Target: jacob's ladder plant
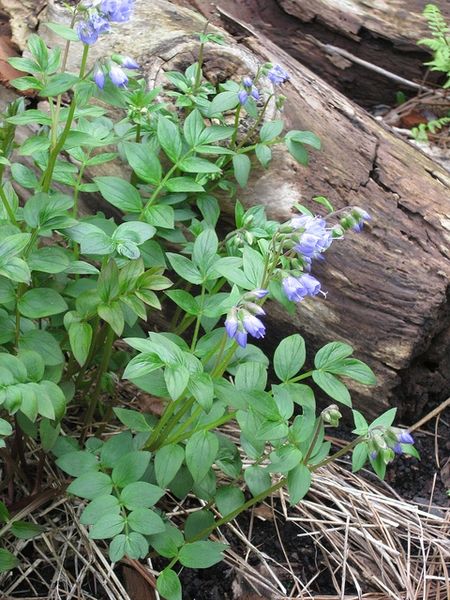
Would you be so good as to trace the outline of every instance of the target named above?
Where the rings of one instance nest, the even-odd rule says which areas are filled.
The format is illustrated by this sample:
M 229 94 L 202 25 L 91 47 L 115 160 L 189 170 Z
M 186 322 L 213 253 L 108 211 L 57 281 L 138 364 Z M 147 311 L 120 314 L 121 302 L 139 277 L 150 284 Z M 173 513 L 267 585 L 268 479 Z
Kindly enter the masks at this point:
M 280 92 L 290 77 L 282 67 L 264 63 L 255 74 L 214 86 L 203 78 L 202 65 L 205 44 L 223 43 L 216 34 L 200 33 L 198 61 L 183 72 L 166 72 L 167 88 L 149 89 L 134 58 L 114 55 L 90 64 L 89 49 L 99 38 L 132 17 L 133 0 L 94 0 L 71 7 L 72 25 L 48 24 L 65 42 L 65 48 L 48 49 L 41 37 L 31 35 L 26 56 L 9 61 L 25 74 L 13 83 L 19 90 L 34 89 L 50 107 L 25 110 L 22 100 L 10 105 L 2 118 L 0 168 L 0 435 L 7 483 L 30 471 L 26 451 L 30 444 L 72 478 L 66 492 L 87 501 L 80 521 L 89 528 L 91 538 L 108 540 L 110 560 L 141 559 L 154 551 L 167 561 L 156 582 L 161 597 L 180 600 L 179 567 L 206 568 L 221 560 L 225 546 L 208 538 L 213 531 L 285 485 L 294 504 L 308 492 L 313 471 L 353 449 L 353 466 L 356 471 L 369 461 L 381 477 L 396 452 L 414 453 L 411 436 L 392 427 L 394 409 L 370 424 L 354 410 L 356 439 L 333 455 L 324 432 L 339 423 L 341 407 L 352 407 L 346 380 L 372 386 L 376 380 L 370 368 L 352 356 L 352 346 L 333 341 L 319 350 L 307 370 L 305 341 L 298 333 L 285 338 L 270 357 L 256 344 L 266 333 L 265 316 L 275 301 L 291 312 L 306 299 L 325 294 L 313 273 L 315 261 L 350 230 L 359 231 L 370 216 L 358 206 L 335 211 L 326 198 L 316 198 L 323 217 L 302 206 L 295 206 L 293 216 L 283 224 L 268 219 L 261 205 L 247 209 L 236 199 L 257 162 L 269 169 L 273 148 L 282 144 L 302 166 L 308 163 L 308 147 L 318 151 L 321 141 L 310 131 L 284 131 L 283 119 L 267 120 L 268 107 L 282 108 L 285 99 Z M 120 401 L 120 378 L 161 399 L 164 409 L 161 417 L 145 414 Z M 168 494 L 182 499 L 189 493 L 203 502 L 182 524 L 174 525 L 167 516 Z M 84 217 L 79 211 L 79 197 L 100 194 L 111 209 Z M 221 212 L 218 195 L 228 194 L 235 204 L 234 225 L 217 227 Z M 247 465 L 244 469 L 239 447 L 220 431 L 220 426 L 235 421 Z M 79 73 L 67 73 L 66 63 L 73 46 L 83 48 Z M 316 412 L 315 391 L 320 389 L 333 403 L 320 413 Z M 19 147 L 15 142 L 16 128 L 28 125 L 33 132 Z M 120 434 L 104 436 L 106 424 L 116 419 L 124 425 Z M 14 566 L 14 559 L 4 548 L 0 557 L 4 570 Z M 97 166 L 110 163 L 112 175 L 91 176 Z M 162 314 L 166 327 L 155 331 L 152 326 L 155 313 Z M 15 184 L 28 190 L 26 203 L 20 205 Z M 111 105 L 122 114 L 116 123 L 108 116 Z M 71 429 L 75 417 L 83 422 L 76 436 Z M 2 510 L 3 517 L 14 528 L 15 517 Z M 269 367 L 276 377 L 268 381 Z

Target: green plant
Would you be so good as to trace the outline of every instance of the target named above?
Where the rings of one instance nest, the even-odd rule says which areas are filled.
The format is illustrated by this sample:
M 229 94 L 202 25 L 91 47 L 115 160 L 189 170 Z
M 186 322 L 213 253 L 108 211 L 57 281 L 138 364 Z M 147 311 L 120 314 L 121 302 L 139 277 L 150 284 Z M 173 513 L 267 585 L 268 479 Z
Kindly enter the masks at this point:
M 427 4 L 423 12 L 428 24 L 430 31 L 432 37 L 422 38 L 417 44 L 425 45 L 433 51 L 433 59 L 425 64 L 429 66 L 432 71 L 437 71 L 445 73 L 448 78 L 443 87 L 446 88 L 450 87 L 450 27 L 446 22 L 439 7 L 433 4 Z
M 304 369 L 307 355 L 303 338 L 297 333 L 283 340 L 270 358 L 246 339 L 264 337 L 263 305 L 269 298 L 292 312 L 298 302 L 321 293 L 320 282 L 308 272 L 314 259 L 351 228 L 359 231 L 369 215 L 357 206 L 336 212 L 325 197 L 315 198 L 330 214 L 319 218 L 302 205 L 286 224 L 268 220 L 261 205 L 246 210 L 235 197 L 246 185 L 256 162 L 268 169 L 273 147 L 282 143 L 302 166 L 308 163 L 308 147 L 318 150 L 321 142 L 311 131 L 284 131 L 283 120 L 266 120 L 267 108 L 273 103 L 280 111 L 285 101 L 278 88 L 289 76 L 282 68 L 263 64 L 253 77 L 214 86 L 203 79 L 202 64 L 204 44 L 221 42 L 215 35 L 200 34 L 199 61 L 182 73 L 166 73 L 171 88 L 149 90 L 131 58 L 114 56 L 87 67 L 89 47 L 113 20 L 126 20 L 132 1 L 105 1 L 72 7 L 72 26 L 48 25 L 67 41 L 65 51 L 49 50 L 39 36 L 29 37 L 29 57 L 9 61 L 26 75 L 14 81 L 18 89 L 32 88 L 49 101 L 50 111 L 26 108 L 18 101 L 4 114 L 1 128 L 0 291 L 0 401 L 3 417 L 0 428 L 7 479 L 14 480 L 16 459 L 26 468 L 26 440 L 34 440 L 44 457 L 73 478 L 66 491 L 88 501 L 81 518 L 92 538 L 109 540 L 110 561 L 144 558 L 151 549 L 169 561 L 156 582 L 161 595 L 170 600 L 182 598 L 176 565 L 205 569 L 220 560 L 225 546 L 207 539 L 211 532 L 286 484 L 293 504 L 301 500 L 309 489 L 312 472 L 354 448 L 354 470 L 361 469 L 368 459 L 381 477 L 396 452 L 415 453 L 409 435 L 392 427 L 393 409 L 370 425 L 354 410 L 356 439 L 332 455 L 324 431 L 337 425 L 342 414 L 335 404 L 317 414 L 314 387 L 345 407 L 351 407 L 348 378 L 366 386 L 376 383 L 370 367 L 352 357 L 353 349 L 343 342 L 332 342 L 319 350 L 310 369 Z M 162 400 L 165 408 L 159 419 L 119 403 L 120 376 Z M 180 530 L 171 524 L 164 510 L 167 491 L 180 498 L 191 492 L 207 504 L 189 516 Z M 121 218 L 98 213 L 85 217 L 79 213 L 79 196 L 98 192 Z M 251 464 L 244 470 L 238 447 L 218 431 L 220 425 L 235 420 L 241 429 L 241 446 Z M 69 45 L 80 38 L 84 42 L 80 74 L 65 73 Z M 228 194 L 235 202 L 235 224 L 218 228 L 221 211 L 218 195 Z M 15 128 L 31 124 L 37 131 L 15 149 Z M 104 424 L 116 418 L 125 426 L 120 434 L 102 438 Z M 113 176 L 89 176 L 92 168 L 116 160 Z M 83 418 L 83 429 L 75 435 L 65 417 L 67 410 Z M 167 327 L 161 332 L 152 331 L 152 312 L 162 310 Z M 22 207 L 8 177 L 32 193 Z M 115 124 L 108 115 L 110 105 L 121 110 L 121 119 Z M 61 94 L 72 91 L 70 105 L 63 106 Z M 269 365 L 276 375 L 268 381 Z M 129 168 L 121 176 L 118 164 Z M 240 128 L 245 115 L 247 130 Z M 213 506 L 222 516 L 215 519 Z

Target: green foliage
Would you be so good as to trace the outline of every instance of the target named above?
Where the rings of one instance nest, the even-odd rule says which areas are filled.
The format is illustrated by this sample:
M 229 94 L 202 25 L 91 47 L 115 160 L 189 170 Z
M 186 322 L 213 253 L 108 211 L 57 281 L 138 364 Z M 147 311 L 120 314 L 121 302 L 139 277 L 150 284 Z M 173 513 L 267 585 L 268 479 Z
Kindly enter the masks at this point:
M 285 278 L 305 276 L 308 261 L 295 251 L 305 228 L 268 219 L 262 206 L 244 207 L 235 196 L 252 181 L 259 164 L 269 169 L 273 148 L 282 144 L 300 165 L 307 165 L 309 153 L 320 150 L 321 142 L 312 131 L 285 131 L 280 110 L 275 120 L 267 121 L 266 108 L 271 103 L 281 110 L 284 100 L 270 80 L 271 65 L 262 65 L 253 78 L 263 101 L 239 96 L 245 87 L 232 80 L 214 86 L 202 77 L 203 44 L 222 42 L 207 32 L 200 35 L 199 61 L 182 72 L 166 72 L 169 88 L 150 90 L 139 74 L 130 77 L 127 89 L 116 89 L 110 81 L 101 91 L 93 84 L 91 72 L 65 73 L 61 49 L 49 50 L 39 36 L 31 35 L 26 56 L 10 60 L 24 75 L 13 82 L 18 89 L 33 89 L 47 98 L 53 110 L 25 109 L 23 101 L 12 104 L 2 116 L 0 130 L 0 445 L 13 465 L 17 459 L 10 436 L 31 437 L 44 455 L 68 476 L 67 493 L 86 502 L 80 520 L 92 539 L 107 540 L 110 560 L 143 559 L 152 551 L 169 560 L 157 579 L 158 592 L 168 600 L 182 599 L 177 567 L 207 568 L 221 560 L 226 546 L 207 539 L 216 526 L 231 519 L 284 484 L 294 505 L 308 493 L 315 469 L 333 459 L 324 433 L 341 415 L 334 405 L 317 415 L 315 393 L 325 394 L 345 406 L 352 406 L 348 380 L 372 386 L 376 379 L 368 366 L 352 357 L 353 349 L 343 342 L 328 343 L 311 358 L 299 333 L 284 338 L 271 356 L 256 345 L 237 342 L 228 321 L 234 317 L 256 323 L 266 299 L 277 301 L 292 313 L 296 305 L 282 292 Z M 371 459 L 372 446 L 382 447 L 381 433 L 392 443 L 392 413 L 369 425 L 355 410 L 354 470 L 370 461 L 380 475 L 388 457 Z M 189 494 L 209 505 L 192 513 L 179 529 L 169 522 L 164 496 L 182 498 Z M 162 404 L 162 416 L 142 413 L 133 402 L 122 404 L 120 380 L 146 393 Z M 105 211 L 85 216 L 78 208 L 80 193 L 89 201 L 95 193 L 107 203 Z M 15 521 L 10 532 L 24 539 L 41 533 L 38 524 Z M 217 227 L 224 194 L 235 207 L 235 223 Z M 350 206 L 338 228 L 327 228 L 334 238 L 357 223 L 358 212 Z M 221 425 L 233 421 L 240 429 L 244 466 L 239 446 L 218 431 Z M 77 39 L 76 31 L 62 24 L 49 24 L 50 30 L 68 42 Z M 68 404 L 84 421 L 81 434 L 71 438 L 73 421 L 65 418 Z M 35 132 L 16 150 L 15 129 L 28 124 Z M 6 550 L 0 550 L 0 570 L 13 569 L 17 562 Z M 21 207 L 12 181 L 31 191 Z M 316 203 L 334 219 L 336 215 L 326 197 L 316 197 Z M 112 434 L 107 424 L 113 420 L 123 431 Z M 114 161 L 107 176 L 96 167 Z M 62 106 L 60 96 L 69 91 L 70 106 Z M 0 520 L 11 520 L 5 508 L 0 505 Z M 313 215 L 306 207 L 296 205 L 299 214 Z M 108 115 L 121 113 L 117 124 Z
M 444 85 L 444 89 L 450 87 L 450 27 L 446 22 L 439 7 L 433 4 L 427 4 L 423 13 L 427 21 L 431 36 L 426 38 L 421 39 L 418 43 L 431 49 L 433 53 L 433 59 L 426 63 L 433 71 L 443 72 L 448 77 L 447 81 Z

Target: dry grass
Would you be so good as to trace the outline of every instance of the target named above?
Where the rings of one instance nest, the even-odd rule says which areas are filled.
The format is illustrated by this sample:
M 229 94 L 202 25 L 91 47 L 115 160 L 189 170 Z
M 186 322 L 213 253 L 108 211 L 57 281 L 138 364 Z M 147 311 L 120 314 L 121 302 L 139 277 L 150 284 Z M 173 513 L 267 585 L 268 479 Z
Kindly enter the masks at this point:
M 433 505 L 421 506 L 403 500 L 387 486 L 364 473 L 356 475 L 350 473 L 344 463 L 325 466 L 315 473 L 312 487 L 306 499 L 297 506 L 289 507 L 286 493 L 282 492 L 253 510 L 246 521 L 234 521 L 216 533 L 216 538 L 233 543 L 225 558 L 233 581 L 234 598 L 241 600 L 257 598 L 281 599 L 350 600 L 362 598 L 373 600 L 445 600 L 450 598 L 450 509 Z M 145 600 L 141 597 L 128 595 L 118 568 L 111 568 L 106 557 L 104 544 L 89 539 L 87 532 L 78 519 L 84 503 L 67 499 L 57 492 L 62 483 L 57 472 L 46 465 L 44 480 L 54 482 L 46 495 L 38 497 L 15 517 L 32 520 L 44 526 L 46 532 L 32 540 L 14 540 L 6 535 L 7 547 L 18 555 L 21 564 L 14 572 L 0 575 L 1 600 L 21 598 L 101 600 Z M 284 554 L 280 560 L 262 551 L 254 540 L 255 523 L 257 519 L 270 520 Z M 313 541 L 317 552 L 317 573 L 309 580 L 303 579 L 301 567 L 302 544 Z M 175 522 L 196 508 L 189 497 L 182 503 L 173 502 L 169 515 Z M 289 556 L 282 530 L 286 520 L 291 524 L 289 544 L 292 548 L 292 528 L 297 529 L 298 557 Z M 335 595 L 317 595 L 316 579 L 327 570 L 335 590 Z M 139 570 L 150 583 L 155 573 L 150 562 Z M 157 594 L 150 592 L 148 597 L 158 599 Z M 236 433 L 229 428 L 228 434 L 233 438 Z M 203 600 L 200 590 L 196 600 Z

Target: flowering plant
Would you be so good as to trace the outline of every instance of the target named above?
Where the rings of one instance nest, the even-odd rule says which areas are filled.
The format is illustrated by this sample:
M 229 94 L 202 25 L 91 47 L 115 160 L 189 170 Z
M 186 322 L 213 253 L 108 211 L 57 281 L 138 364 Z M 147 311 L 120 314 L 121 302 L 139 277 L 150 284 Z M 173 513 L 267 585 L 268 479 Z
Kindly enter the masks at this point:
M 34 440 L 48 460 L 55 456 L 58 467 L 73 478 L 66 491 L 88 501 L 81 517 L 92 538 L 109 540 L 110 561 L 144 558 L 151 549 L 169 561 L 157 579 L 158 592 L 169 600 L 182 598 L 176 564 L 203 569 L 219 561 L 226 546 L 207 539 L 212 531 L 286 484 L 292 504 L 299 502 L 309 489 L 312 472 L 354 448 L 353 464 L 356 471 L 369 460 L 380 476 L 396 451 L 412 452 L 410 435 L 391 428 L 395 411 L 389 411 L 370 425 L 354 410 L 357 439 L 331 456 L 325 430 L 338 424 L 341 414 L 335 403 L 317 415 L 313 385 L 336 403 L 351 407 L 346 378 L 371 386 L 376 380 L 369 367 L 353 357 L 350 345 L 335 341 L 318 350 L 310 370 L 302 370 L 306 361 L 305 340 L 297 333 L 282 340 L 271 358 L 250 341 L 265 337 L 265 302 L 279 302 L 288 309 L 323 292 L 313 273 L 314 261 L 352 229 L 359 231 L 370 216 L 358 206 L 335 212 L 326 198 L 317 199 L 330 212 L 319 217 L 302 205 L 285 224 L 268 220 L 261 205 L 246 210 L 236 198 L 257 161 L 268 169 L 274 145 L 284 144 L 297 161 L 307 165 L 307 148 L 320 149 L 318 137 L 307 131 L 284 132 L 283 120 L 266 120 L 267 108 L 273 102 L 280 111 L 284 101 L 278 90 L 290 77 L 281 67 L 267 64 L 241 82 L 229 81 L 216 88 L 203 78 L 202 63 L 204 44 L 222 42 L 213 34 L 200 34 L 199 60 L 184 72 L 166 72 L 171 88 L 149 90 L 134 59 L 115 55 L 88 67 L 89 48 L 114 25 L 132 18 L 133 0 L 85 0 L 72 9 L 72 25 L 49 24 L 66 42 L 65 51 L 49 50 L 39 36 L 30 36 L 28 57 L 11 59 L 13 66 L 28 74 L 14 81 L 18 89 L 34 89 L 49 101 L 50 110 L 24 108 L 23 101 L 13 102 L 3 116 L 0 165 L 0 345 L 0 435 L 12 481 L 16 459 L 11 436 L 14 428 L 18 460 L 25 466 L 27 440 Z M 163 401 L 162 417 L 142 413 L 116 399 L 120 377 Z M 167 492 L 180 499 L 189 493 L 206 502 L 177 529 L 165 514 Z M 226 231 L 217 227 L 220 214 L 219 194 L 228 193 L 235 201 L 235 224 Z M 86 217 L 80 214 L 79 197 L 99 193 L 111 208 Z M 216 429 L 231 420 L 239 423 L 241 448 L 251 464 L 244 470 L 238 447 Z M 80 41 L 84 45 L 79 75 L 65 72 L 69 45 Z M 124 175 L 95 176 L 95 167 L 111 162 L 128 167 Z M 16 151 L 14 141 L 17 126 L 32 125 L 35 131 Z M 67 415 L 80 415 L 85 422 L 79 435 L 72 438 Z M 125 426 L 121 434 L 102 436 L 110 420 L 117 419 Z M 107 114 L 110 100 L 122 109 L 122 119 L 114 124 Z M 152 312 L 161 310 L 166 328 L 158 333 L 152 325 Z M 21 207 L 12 182 L 31 192 Z M 242 115 L 251 123 L 245 134 L 240 126 Z M 64 107 L 61 94 L 72 91 L 70 103 Z M 3 549 L 3 566 L 15 564 Z M 17 157 L 26 157 L 32 166 L 24 166 Z M 275 377 L 268 383 L 269 364 Z

